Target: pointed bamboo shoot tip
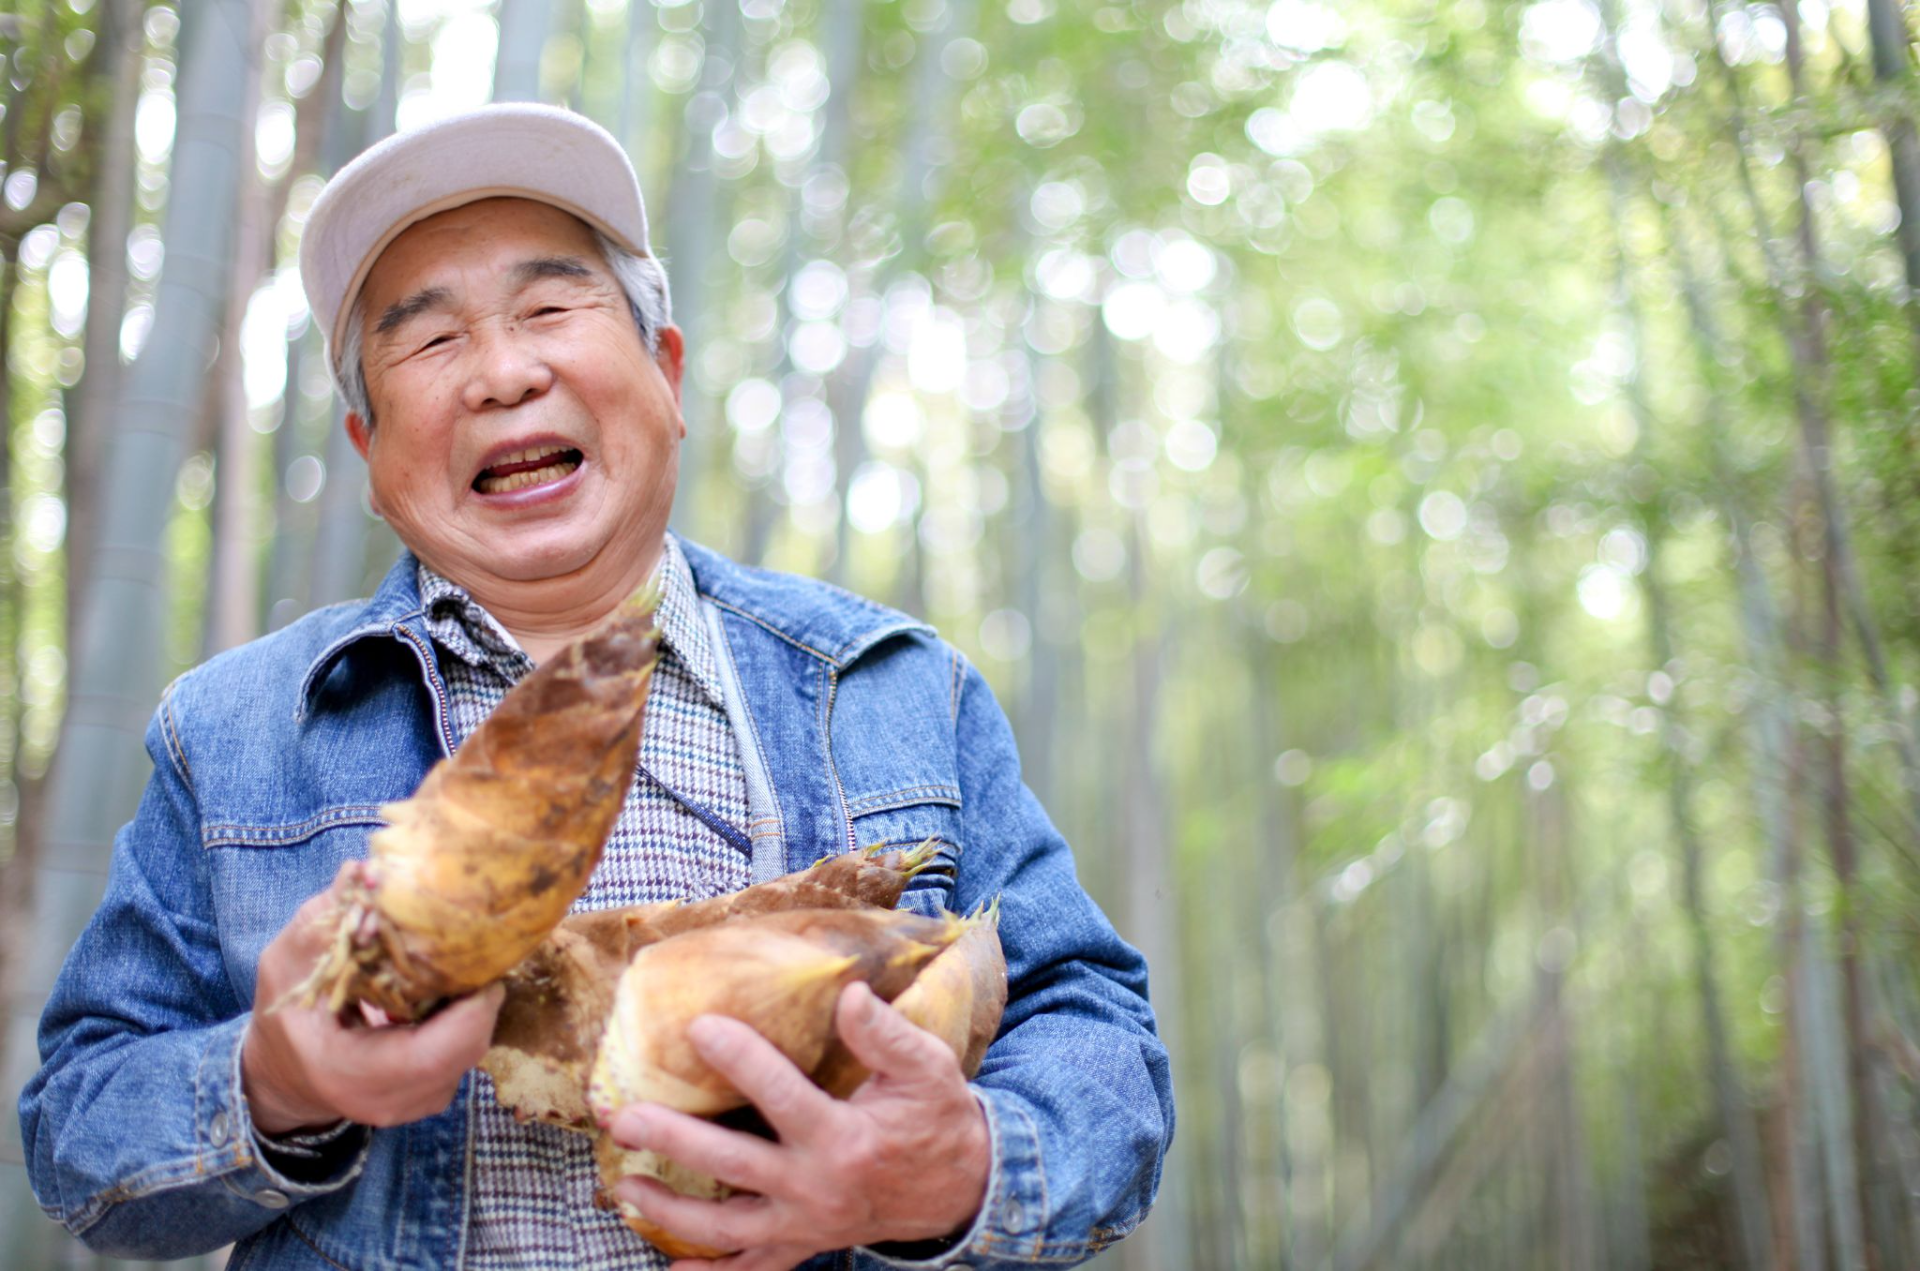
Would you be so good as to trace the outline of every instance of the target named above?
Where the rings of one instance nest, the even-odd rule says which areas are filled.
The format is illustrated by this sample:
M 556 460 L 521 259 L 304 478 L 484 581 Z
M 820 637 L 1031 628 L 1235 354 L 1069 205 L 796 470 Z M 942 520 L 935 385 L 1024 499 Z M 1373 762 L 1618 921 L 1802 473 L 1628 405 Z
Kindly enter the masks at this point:
M 907 877 L 914 877 L 929 866 L 937 854 L 939 839 L 930 836 L 904 855 L 902 864 Z

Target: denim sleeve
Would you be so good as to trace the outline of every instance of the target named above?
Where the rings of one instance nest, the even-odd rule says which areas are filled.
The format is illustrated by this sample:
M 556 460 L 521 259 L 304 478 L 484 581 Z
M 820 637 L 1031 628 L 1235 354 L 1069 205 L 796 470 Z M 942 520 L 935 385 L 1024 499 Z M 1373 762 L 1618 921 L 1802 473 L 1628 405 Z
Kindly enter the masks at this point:
M 240 1082 L 240 1050 L 252 1016 L 225 973 L 209 899 L 196 807 L 184 757 L 174 750 L 167 703 L 163 702 L 145 738 L 155 768 L 134 820 L 117 835 L 105 896 L 58 975 L 40 1024 L 41 1067 L 22 1093 L 19 1108 L 30 1179 L 42 1209 L 99 1252 L 134 1258 L 173 1258 L 210 1251 L 265 1227 L 292 1203 L 340 1188 L 358 1174 L 366 1157 L 368 1133 L 355 1126 L 360 1141 L 326 1152 L 327 1173 L 299 1167 L 279 1152 L 264 1160 Z
M 853 1261 L 862 1271 L 914 1268 L 1011 1268 L 1079 1263 L 1131 1231 L 1146 1214 L 1157 1189 L 1174 1122 L 1170 1067 L 1147 997 L 1147 968 L 1139 953 L 1123 941 L 1078 882 L 1069 848 L 1022 780 L 1012 730 L 978 671 L 965 665 L 956 698 L 955 716 L 964 819 L 964 848 L 956 878 L 955 907 L 964 912 L 997 896 L 1001 899 L 1000 933 L 1009 968 L 1009 1002 L 999 1034 L 973 1083 L 988 1118 L 992 1160 L 985 1204 L 968 1232 L 937 1257 L 903 1258 L 861 1249 Z

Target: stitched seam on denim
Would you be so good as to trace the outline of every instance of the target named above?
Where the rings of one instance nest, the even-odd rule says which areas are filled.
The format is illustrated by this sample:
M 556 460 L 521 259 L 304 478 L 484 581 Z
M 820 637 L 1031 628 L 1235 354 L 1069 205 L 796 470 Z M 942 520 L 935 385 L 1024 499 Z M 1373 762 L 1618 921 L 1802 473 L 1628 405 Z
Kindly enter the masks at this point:
M 292 825 L 280 826 L 222 823 L 203 827 L 203 848 L 292 846 L 328 829 L 360 824 L 385 825 L 385 819 L 379 815 L 380 804 L 346 806 L 330 810 Z
M 965 661 L 956 648 L 951 655 L 950 711 L 950 722 L 957 724 L 957 721 L 964 678 L 962 670 Z
M 1041 1151 L 1041 1141 L 1038 1129 L 1023 1108 L 1016 1106 L 1012 1111 L 1026 1123 L 1026 1132 L 1030 1135 L 1033 1146 L 1032 1168 L 1037 1179 L 1040 1196 L 1040 1211 L 1043 1216 L 1051 1212 L 1045 1166 Z M 1042 1252 L 1046 1248 L 1043 1229 L 1035 1235 L 1032 1245 L 1036 1252 Z M 1084 1242 L 1077 1242 L 1073 1247 L 1077 1256 L 1084 1256 L 1085 1249 Z
M 194 1089 L 193 1112 L 190 1124 L 190 1132 L 194 1144 L 196 1173 L 201 1169 L 204 1153 L 201 1149 L 201 1127 L 204 1123 L 202 1108 L 208 1069 L 212 1062 L 213 1038 L 209 1039 L 196 1066 L 193 1085 Z M 231 1185 L 223 1179 L 223 1185 L 232 1190 Z
M 1144 1217 L 1144 1212 L 1137 1212 L 1125 1221 L 1107 1226 L 1094 1228 L 1089 1234 L 1089 1243 L 1096 1249 L 1103 1249 L 1123 1239 L 1137 1229 Z
M 333 1259 L 317 1244 L 315 1239 L 302 1230 L 294 1220 L 293 1214 L 290 1212 L 282 1216 L 289 1230 L 329 1266 L 336 1268 L 340 1271 L 353 1271 L 353 1269 Z
M 237 1149 L 229 1153 L 221 1153 L 211 1160 L 197 1153 L 192 1157 L 151 1166 L 90 1196 L 79 1208 L 70 1214 L 74 1224 L 68 1229 L 78 1235 L 94 1226 L 116 1205 L 167 1190 L 179 1185 L 219 1178 L 244 1167 Z M 223 1163 L 219 1157 L 230 1155 L 235 1159 Z
M 957 787 L 944 784 L 930 784 L 901 788 L 893 791 L 865 796 L 848 801 L 849 810 L 856 816 L 921 804 L 932 804 L 957 808 L 961 806 L 961 793 Z
M 1014 1242 L 990 1233 L 984 1233 L 973 1243 L 972 1250 L 1017 1259 L 1021 1262 L 1072 1265 L 1085 1261 L 1091 1252 L 1087 1242 L 1071 1242 L 1034 1246 L 1021 1242 Z
M 813 656 L 830 664 L 834 663 L 832 657 L 784 632 L 758 617 L 710 594 L 706 597 L 719 607 L 757 625 L 776 637 Z
M 171 712 L 171 685 L 168 693 L 163 695 L 160 704 L 163 737 L 171 759 L 174 763 L 181 778 L 190 789 L 193 784 L 191 769 L 184 752 L 184 747 L 178 738 L 176 725 Z
M 749 612 L 708 593 L 705 597 L 719 607 L 759 626 L 778 638 L 842 671 L 880 643 L 899 635 L 917 632 L 932 634 L 934 629 L 923 623 L 910 621 L 896 624 L 855 638 L 842 645 L 837 653 L 828 653 L 816 648 Z

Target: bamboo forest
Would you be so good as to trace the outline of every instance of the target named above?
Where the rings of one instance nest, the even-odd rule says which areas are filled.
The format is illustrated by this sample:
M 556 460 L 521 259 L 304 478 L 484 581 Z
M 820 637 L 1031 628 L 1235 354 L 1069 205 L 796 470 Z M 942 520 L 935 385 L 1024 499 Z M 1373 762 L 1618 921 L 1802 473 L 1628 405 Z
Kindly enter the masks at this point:
M 296 268 L 304 218 L 327 175 L 377 140 L 494 99 L 559 103 L 610 129 L 634 160 L 688 350 L 677 531 L 739 560 L 819 577 L 925 618 L 984 672 L 1016 728 L 1026 779 L 1074 848 L 1082 881 L 1151 966 L 1153 1004 L 1173 1061 L 1179 1122 L 1152 1217 L 1096 1263 L 1126 1270 L 1912 1271 L 1920 1262 L 1920 14 L 1890 0 L 0 0 L 0 999 L 0 1266 L 110 1267 L 42 1215 L 28 1188 L 13 1101 L 38 1064 L 34 1027 L 150 770 L 140 739 L 166 684 L 209 656 L 377 585 L 399 545 L 371 508 Z

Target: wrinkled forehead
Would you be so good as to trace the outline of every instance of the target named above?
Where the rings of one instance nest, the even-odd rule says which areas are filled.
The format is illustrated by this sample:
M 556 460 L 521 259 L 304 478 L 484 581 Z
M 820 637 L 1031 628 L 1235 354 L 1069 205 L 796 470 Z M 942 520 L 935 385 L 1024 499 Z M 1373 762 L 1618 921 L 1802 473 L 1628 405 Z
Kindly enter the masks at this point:
M 455 289 L 485 282 L 510 283 L 526 261 L 560 257 L 578 258 L 591 266 L 605 266 L 592 229 L 585 222 L 563 209 L 525 198 L 491 197 L 441 211 L 412 224 L 389 243 L 369 269 L 356 301 L 363 325 L 386 306 L 425 288 Z

